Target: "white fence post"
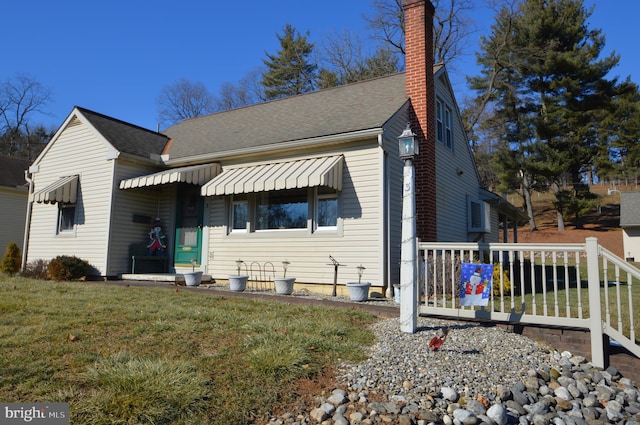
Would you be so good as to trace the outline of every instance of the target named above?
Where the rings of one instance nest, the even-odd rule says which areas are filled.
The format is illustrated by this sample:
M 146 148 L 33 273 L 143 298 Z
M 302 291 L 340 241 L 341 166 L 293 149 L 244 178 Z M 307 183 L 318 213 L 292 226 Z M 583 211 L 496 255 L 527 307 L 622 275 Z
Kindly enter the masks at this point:
M 417 329 L 417 318 L 418 314 L 417 295 L 417 254 L 415 192 L 414 186 L 415 182 L 415 172 L 411 160 L 406 160 L 403 172 L 403 205 L 402 203 L 401 246 L 400 289 L 400 327 L 402 332 L 414 334 Z
M 604 368 L 605 360 L 603 336 L 603 328 L 601 306 L 599 264 L 599 247 L 597 238 L 591 237 L 586 239 L 587 272 L 588 282 L 589 306 L 589 320 L 591 347 L 592 364 L 597 367 Z

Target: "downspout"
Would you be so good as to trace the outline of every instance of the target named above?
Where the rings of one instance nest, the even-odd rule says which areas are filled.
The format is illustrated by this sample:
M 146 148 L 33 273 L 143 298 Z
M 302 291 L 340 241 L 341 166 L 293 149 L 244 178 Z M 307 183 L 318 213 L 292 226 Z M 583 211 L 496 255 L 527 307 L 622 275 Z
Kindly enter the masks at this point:
M 33 186 L 34 188 L 33 180 L 30 173 L 28 169 L 25 172 L 25 180 L 29 183 L 27 208 L 26 215 L 25 228 L 23 240 L 22 255 L 21 270 L 24 271 L 26 266 L 27 260 L 27 254 L 29 239 L 31 218 L 32 214 L 33 198 Z

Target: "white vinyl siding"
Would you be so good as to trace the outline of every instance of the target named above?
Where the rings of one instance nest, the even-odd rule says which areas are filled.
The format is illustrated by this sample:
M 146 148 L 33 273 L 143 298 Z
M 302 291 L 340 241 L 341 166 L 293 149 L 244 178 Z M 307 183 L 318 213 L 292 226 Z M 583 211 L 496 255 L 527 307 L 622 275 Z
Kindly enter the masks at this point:
M 11 242 L 15 242 L 22 252 L 26 215 L 26 211 L 28 195 L 27 191 L 18 189 L 0 187 L 0 205 L 2 205 L 2 218 L 0 222 L 0 248 L 3 253 L 7 246 Z
M 78 196 L 75 217 L 75 232 L 71 235 L 64 234 L 56 235 L 58 215 L 58 204 L 33 203 L 33 207 L 28 250 L 28 262 L 39 259 L 50 260 L 59 255 L 77 256 L 87 261 L 101 274 L 105 274 L 106 256 L 111 203 L 112 161 L 107 159 L 107 153 L 111 151 L 110 146 L 97 138 L 94 132 L 84 124 L 80 123 L 65 129 L 38 163 L 39 171 L 33 174 L 36 192 L 62 177 L 74 174 L 79 174 Z
M 637 262 L 640 261 L 640 226 L 627 226 L 622 228 L 623 240 L 624 258 L 633 258 L 633 261 Z
M 436 95 L 444 105 L 452 105 L 452 120 L 453 146 L 449 147 L 442 143 L 436 143 L 436 194 L 437 216 L 437 240 L 443 242 L 453 242 L 468 241 L 473 239 L 477 236 L 468 232 L 468 196 L 479 197 L 479 182 L 472 154 L 467 142 L 460 117 L 452 94 L 445 78 L 435 78 Z
M 208 272 L 215 278 L 225 279 L 228 275 L 237 273 L 235 260 L 242 259 L 251 273 L 251 264 L 255 275 L 258 265 L 266 264 L 270 271 L 272 263 L 277 276 L 282 276 L 282 261 L 286 260 L 290 262 L 287 276 L 296 277 L 296 282 L 329 284 L 333 282 L 333 266 L 328 265 L 330 254 L 346 267 L 340 267 L 338 278 L 339 284 L 343 285 L 350 281 L 357 281 L 358 276 L 356 267 L 361 264 L 367 268 L 362 278 L 379 287 L 384 281 L 381 262 L 383 218 L 380 196 L 381 157 L 377 139 L 353 145 L 338 152 L 320 152 L 317 156 L 339 154 L 344 155 L 343 188 L 339 195 L 339 209 L 341 225 L 334 231 L 313 232 L 311 227 L 301 230 L 234 233 L 228 230 L 230 197 L 208 197 L 205 207 L 209 212 Z
M 404 162 L 399 158 L 399 143 L 398 138 L 405 128 L 408 121 L 407 108 L 403 108 L 388 124 L 384 129 L 383 138 L 383 144 L 385 152 L 386 172 L 386 181 L 381 184 L 386 184 L 387 197 L 386 204 L 382 207 L 387 210 L 387 226 L 385 230 L 389 248 L 388 259 L 384 259 L 388 265 L 388 271 L 389 281 L 391 285 L 400 283 L 401 230 L 402 214 L 402 187 Z

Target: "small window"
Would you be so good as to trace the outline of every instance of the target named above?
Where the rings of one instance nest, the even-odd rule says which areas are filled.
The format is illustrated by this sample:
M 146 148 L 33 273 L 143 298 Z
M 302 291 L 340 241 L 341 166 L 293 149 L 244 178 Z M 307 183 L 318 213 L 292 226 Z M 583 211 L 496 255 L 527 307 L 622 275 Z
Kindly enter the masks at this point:
M 436 132 L 437 130 L 436 136 L 438 141 L 442 143 L 444 139 L 444 107 L 441 101 L 438 98 L 436 101 Z
M 76 204 L 65 204 L 59 203 L 58 214 L 58 223 L 57 234 L 74 233 L 75 222 L 75 218 Z
M 472 198 L 468 198 L 468 232 L 476 232 L 487 233 L 491 231 L 490 220 L 490 206 L 485 202 Z
M 453 151 L 453 114 L 452 109 L 445 105 L 441 99 L 437 98 L 436 101 L 436 137 L 438 141 L 446 146 Z
M 445 108 L 445 139 L 444 141 L 446 146 L 451 149 L 453 148 L 452 121 L 452 113 L 450 109 L 449 108 Z
M 334 230 L 337 228 L 338 216 L 338 194 L 334 191 L 328 191 L 328 193 L 322 193 L 325 191 L 321 188 L 318 188 L 316 215 L 315 219 L 316 223 L 316 228 L 319 230 Z
M 248 227 L 249 219 L 249 208 L 248 201 L 246 195 L 234 196 L 232 201 L 231 216 L 231 232 L 238 233 L 246 232 Z

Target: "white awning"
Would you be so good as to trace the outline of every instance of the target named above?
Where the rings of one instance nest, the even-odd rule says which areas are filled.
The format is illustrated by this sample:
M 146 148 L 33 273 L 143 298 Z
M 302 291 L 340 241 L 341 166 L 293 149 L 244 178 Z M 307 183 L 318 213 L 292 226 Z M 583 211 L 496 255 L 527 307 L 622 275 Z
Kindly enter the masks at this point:
M 78 186 L 78 175 L 69 176 L 63 177 L 41 190 L 34 193 L 34 200 L 39 203 L 76 203 Z
M 275 163 L 271 163 L 239 168 L 227 169 L 202 187 L 201 194 L 207 196 L 225 195 L 310 187 L 325 186 L 338 190 L 342 190 L 342 181 L 343 159 L 342 155 L 332 156 Z
M 153 186 L 178 182 L 201 185 L 209 181 L 217 175 L 220 171 L 220 165 L 215 162 L 210 164 L 198 165 L 171 169 L 147 175 L 121 180 L 119 187 L 121 189 L 127 189 Z

